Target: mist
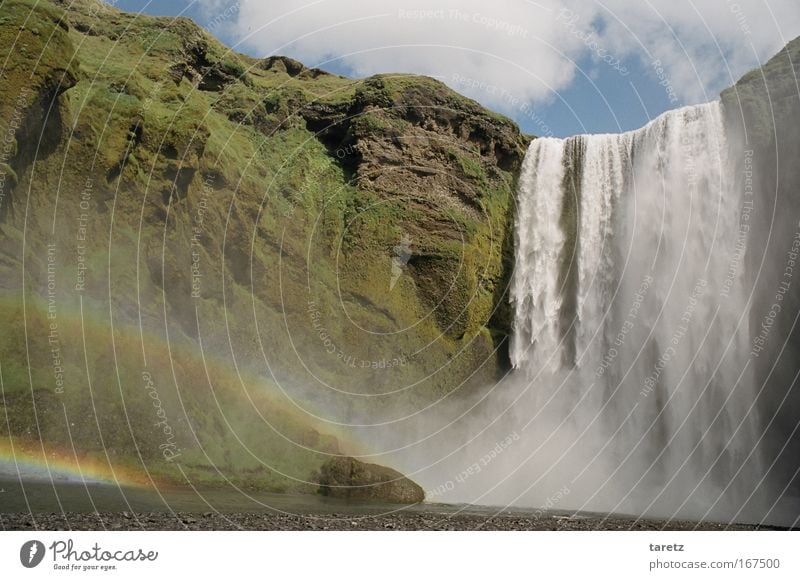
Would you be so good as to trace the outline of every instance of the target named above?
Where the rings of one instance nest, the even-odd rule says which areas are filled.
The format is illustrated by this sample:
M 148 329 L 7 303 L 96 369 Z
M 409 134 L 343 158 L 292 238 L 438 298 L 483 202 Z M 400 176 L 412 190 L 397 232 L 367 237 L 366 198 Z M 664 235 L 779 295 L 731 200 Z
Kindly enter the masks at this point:
M 779 264 L 753 271 L 753 255 L 759 251 L 753 187 L 741 179 L 752 166 L 753 150 L 744 148 L 737 134 L 726 135 L 722 104 L 717 102 L 671 111 L 636 132 L 533 141 L 523 166 L 518 195 L 514 272 L 510 292 L 515 315 L 509 356 L 513 368 L 502 380 L 466 397 L 444 399 L 380 426 L 358 429 L 355 438 L 371 442 L 363 460 L 394 464 L 425 487 L 428 501 L 585 512 L 621 513 L 643 517 L 793 525 L 799 510 L 794 491 L 781 484 L 774 446 L 792 441 L 773 427 L 777 409 L 759 374 L 765 352 L 775 352 L 763 329 L 775 321 L 759 319 L 755 306 L 765 301 L 757 290 L 763 276 L 775 282 L 779 296 L 788 295 Z

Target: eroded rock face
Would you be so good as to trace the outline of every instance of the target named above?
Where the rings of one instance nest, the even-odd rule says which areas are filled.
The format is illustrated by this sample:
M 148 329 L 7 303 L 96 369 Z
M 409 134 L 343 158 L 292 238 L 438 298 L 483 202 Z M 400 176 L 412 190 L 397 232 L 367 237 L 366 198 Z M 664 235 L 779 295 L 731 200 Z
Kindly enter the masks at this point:
M 515 123 L 489 111 L 433 79 L 406 75 L 378 75 L 361 81 L 352 99 L 333 105 L 310 102 L 300 109 L 309 130 L 314 132 L 352 176 L 357 188 L 374 194 L 380 203 L 402 205 L 401 213 L 410 218 L 401 226 L 414 243 L 408 265 L 420 301 L 434 311 L 434 318 L 442 332 L 455 341 L 475 335 L 481 328 L 489 329 L 496 346 L 504 340 L 511 328 L 505 292 L 512 263 L 513 201 L 517 175 L 530 139 L 521 134 Z M 502 348 L 492 366 L 503 367 Z M 372 234 L 371 241 L 382 242 Z
M 380 465 L 365 463 L 350 457 L 336 457 L 323 464 L 319 472 L 320 493 L 329 496 L 356 500 L 408 504 L 423 502 L 425 498 L 423 489 L 418 485 L 395 470 Z

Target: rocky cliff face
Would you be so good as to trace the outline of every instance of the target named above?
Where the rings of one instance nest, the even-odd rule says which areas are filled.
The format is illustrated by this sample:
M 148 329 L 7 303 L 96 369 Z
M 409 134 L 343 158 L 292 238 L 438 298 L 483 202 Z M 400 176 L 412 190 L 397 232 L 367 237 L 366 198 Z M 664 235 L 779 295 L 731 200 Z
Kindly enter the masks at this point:
M 740 170 L 735 177 L 740 189 L 751 203 L 743 213 L 750 217 L 741 223 L 740 234 L 748 245 L 745 261 L 753 289 L 750 328 L 753 344 L 752 358 L 756 381 L 761 387 L 760 402 L 764 439 L 770 446 L 767 459 L 779 494 L 785 493 L 795 477 L 800 443 L 797 428 L 800 405 L 797 383 L 800 366 L 800 327 L 798 320 L 800 309 L 800 178 L 797 163 L 800 153 L 800 39 L 795 39 L 760 69 L 747 74 L 735 85 L 722 94 L 728 132 L 733 139 L 732 154 Z
M 81 453 L 149 468 L 155 476 L 213 482 L 232 477 L 277 489 L 296 486 L 337 448 L 335 424 L 365 417 L 388 421 L 400 411 L 493 381 L 506 365 L 504 342 L 510 325 L 506 288 L 512 256 L 511 235 L 515 181 L 528 141 L 512 123 L 428 78 L 390 74 L 354 82 L 278 56 L 260 60 L 230 52 L 190 21 L 128 15 L 96 0 L 56 1 L 7 0 L 0 14 L 0 314 L 5 332 L 0 340 L 5 410 L 17 419 L 0 427 L 14 437 L 64 446 L 70 440 Z

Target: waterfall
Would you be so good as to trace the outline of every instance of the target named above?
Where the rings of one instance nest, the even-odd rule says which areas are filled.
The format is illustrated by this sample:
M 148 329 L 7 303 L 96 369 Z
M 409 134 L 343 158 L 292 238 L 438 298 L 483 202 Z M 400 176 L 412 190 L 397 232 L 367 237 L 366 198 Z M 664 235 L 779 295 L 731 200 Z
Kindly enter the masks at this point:
M 758 493 L 765 469 L 760 463 L 758 444 L 761 428 L 755 408 L 759 388 L 753 378 L 748 312 L 750 290 L 743 255 L 751 201 L 734 188 L 736 167 L 729 157 L 720 104 L 712 103 L 670 111 L 637 131 L 617 134 L 535 139 L 529 147 L 520 178 L 516 234 L 516 264 L 511 289 L 514 318 L 510 357 L 528 395 L 516 401 L 515 412 L 531 416 L 532 425 L 555 425 L 562 439 L 572 438 L 559 454 L 582 448 L 584 465 L 576 465 L 575 479 L 594 472 L 594 483 L 588 484 L 584 506 L 597 506 L 596 498 L 605 497 L 602 508 L 674 516 L 741 518 Z M 555 486 L 571 479 L 561 475 Z M 540 429 L 542 440 L 552 438 Z

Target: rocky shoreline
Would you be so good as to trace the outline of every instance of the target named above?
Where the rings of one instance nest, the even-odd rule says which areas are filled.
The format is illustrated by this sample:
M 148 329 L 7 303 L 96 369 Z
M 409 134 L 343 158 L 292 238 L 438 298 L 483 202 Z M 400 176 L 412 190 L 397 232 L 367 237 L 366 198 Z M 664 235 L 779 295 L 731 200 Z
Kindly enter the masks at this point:
M 252 513 L 177 513 L 147 512 L 39 514 L 0 514 L 0 530 L 81 531 L 204 530 L 319 531 L 325 530 L 372 531 L 586 531 L 592 530 L 621 531 L 671 531 L 774 530 L 779 528 L 768 526 L 685 521 L 639 520 L 616 517 L 564 515 L 560 514 L 527 515 L 509 514 L 487 515 L 440 513 L 432 511 L 361 515 L 338 513 L 316 514 Z

